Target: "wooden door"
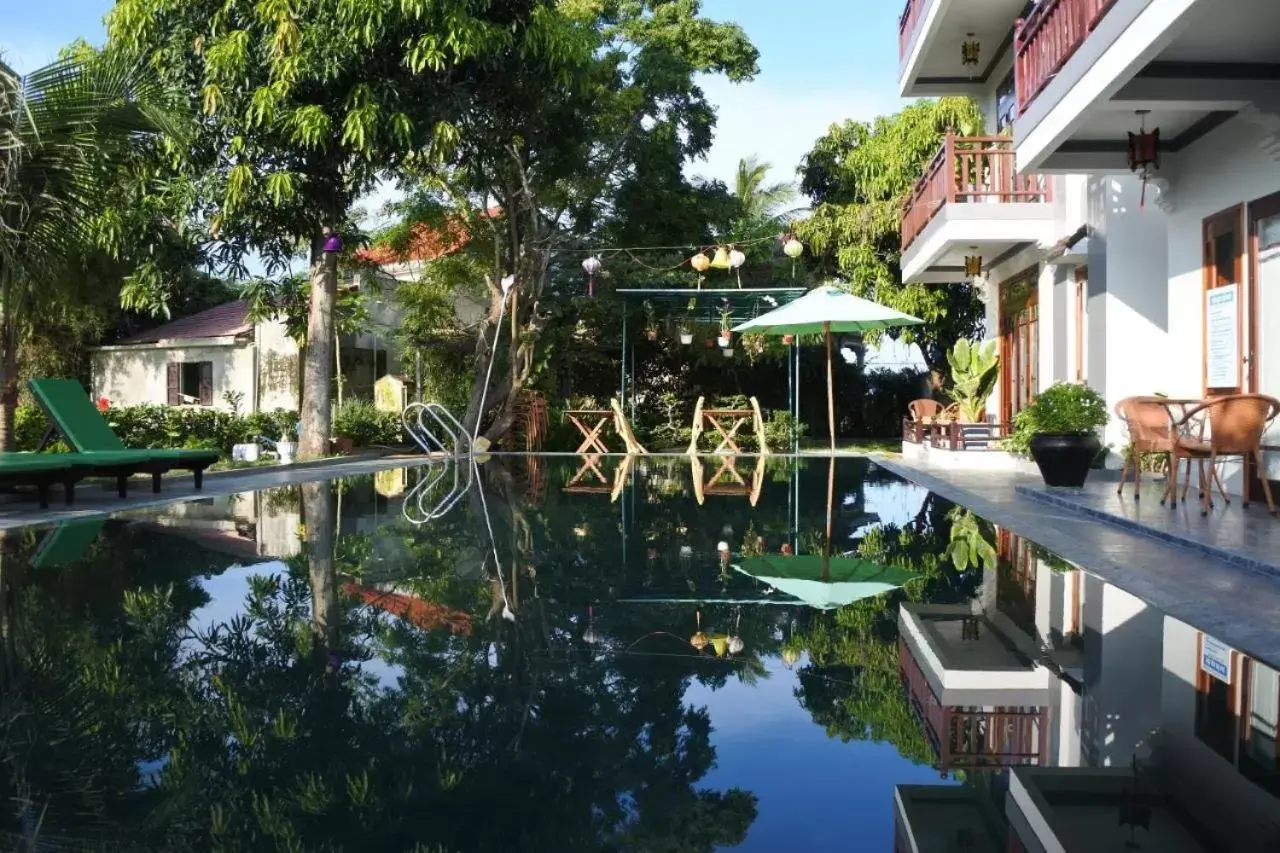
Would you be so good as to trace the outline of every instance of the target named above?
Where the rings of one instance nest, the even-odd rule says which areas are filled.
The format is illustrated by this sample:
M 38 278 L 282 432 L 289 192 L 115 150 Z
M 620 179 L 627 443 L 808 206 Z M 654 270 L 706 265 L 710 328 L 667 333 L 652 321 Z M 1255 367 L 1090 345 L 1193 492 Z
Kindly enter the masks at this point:
M 1244 387 L 1244 304 L 1246 296 L 1243 275 L 1244 239 L 1241 206 L 1236 206 L 1205 220 L 1203 226 L 1203 254 L 1202 261 L 1204 296 L 1202 320 L 1203 334 L 1203 388 L 1206 395 L 1240 393 Z
M 1039 341 L 1038 336 L 1038 298 L 1037 275 L 1022 275 L 1001 286 L 1001 421 L 1007 423 L 1038 394 Z

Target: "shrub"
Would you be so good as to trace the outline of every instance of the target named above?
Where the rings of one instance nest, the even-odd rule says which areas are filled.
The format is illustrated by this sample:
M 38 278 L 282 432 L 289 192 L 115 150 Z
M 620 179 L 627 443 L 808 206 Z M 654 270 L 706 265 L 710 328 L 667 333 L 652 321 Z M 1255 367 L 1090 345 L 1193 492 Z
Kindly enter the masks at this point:
M 336 411 L 333 421 L 333 431 L 336 436 L 349 438 L 355 446 L 365 447 L 377 444 L 398 444 L 401 440 L 401 420 L 397 413 L 379 411 L 371 401 L 349 397 Z
M 259 435 L 275 439 L 294 435 L 298 418 L 296 413 L 284 410 L 238 415 L 233 412 L 201 408 L 172 407 L 159 405 L 140 405 L 107 409 L 104 416 L 109 425 L 127 447 L 141 449 L 184 448 L 209 448 L 228 456 L 232 445 L 256 440 Z M 49 423 L 42 410 L 31 404 L 23 404 L 15 411 L 15 437 L 18 450 L 33 451 L 37 449 Z M 47 449 L 66 450 L 61 443 Z

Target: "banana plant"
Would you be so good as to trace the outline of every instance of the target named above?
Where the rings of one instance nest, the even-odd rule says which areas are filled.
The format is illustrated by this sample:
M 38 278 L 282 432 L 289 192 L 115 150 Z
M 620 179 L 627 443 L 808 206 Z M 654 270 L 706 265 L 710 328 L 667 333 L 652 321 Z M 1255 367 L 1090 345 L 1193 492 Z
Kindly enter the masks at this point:
M 946 553 L 957 571 L 962 572 L 980 568 L 992 570 L 996 569 L 998 553 L 990 539 L 984 523 L 971 511 L 958 508 L 949 515 L 951 526 L 949 543 Z
M 958 404 L 962 422 L 973 423 L 980 420 L 988 398 L 992 392 L 998 377 L 999 359 L 994 340 L 985 344 L 972 344 L 966 340 L 960 340 L 947 355 L 952 381 L 952 394 Z

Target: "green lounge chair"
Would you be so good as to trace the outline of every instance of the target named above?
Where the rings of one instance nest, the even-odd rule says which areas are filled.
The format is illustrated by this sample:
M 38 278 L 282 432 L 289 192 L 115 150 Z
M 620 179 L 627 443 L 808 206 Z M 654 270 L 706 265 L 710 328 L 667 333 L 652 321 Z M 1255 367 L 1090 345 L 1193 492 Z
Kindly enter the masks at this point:
M 99 518 L 61 523 L 47 533 L 29 564 L 30 568 L 35 569 L 49 568 L 76 563 L 84 558 L 89 548 L 98 537 L 105 522 L 105 518 Z
M 50 430 L 45 439 L 46 444 L 55 434 L 60 435 L 76 452 L 75 466 L 91 468 L 81 476 L 116 476 L 119 496 L 126 497 L 128 477 L 135 473 L 149 473 L 152 477 L 153 493 L 161 491 L 161 475 L 172 470 L 191 470 L 196 490 L 202 489 L 204 470 L 217 461 L 220 455 L 216 451 L 188 449 L 133 450 L 126 448 L 104 419 L 79 383 L 70 379 L 32 379 L 29 384 L 35 400 L 50 418 Z
M 24 485 L 36 487 L 41 508 L 48 508 L 50 487 L 55 483 L 61 483 L 65 486 L 68 504 L 73 501 L 75 481 L 83 475 L 74 461 L 75 454 L 0 453 L 0 484 L 8 486 Z

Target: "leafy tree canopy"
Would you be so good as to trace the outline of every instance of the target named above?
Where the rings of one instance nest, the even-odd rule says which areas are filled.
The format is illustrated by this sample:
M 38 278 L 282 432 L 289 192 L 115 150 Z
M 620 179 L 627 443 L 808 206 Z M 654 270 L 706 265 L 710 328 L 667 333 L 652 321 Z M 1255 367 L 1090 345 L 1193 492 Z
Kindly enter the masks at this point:
M 821 269 L 844 280 L 852 292 L 924 319 L 925 325 L 905 328 L 898 333 L 902 341 L 919 344 L 930 370 L 941 371 L 946 367 L 945 354 L 957 340 L 975 337 L 981 331 L 984 311 L 975 286 L 965 283 L 932 284 L 904 283 L 901 279 L 900 219 L 903 200 L 937 152 L 948 129 L 971 134 L 981 131 L 983 120 L 977 105 L 965 97 L 916 102 L 895 115 L 879 117 L 870 122 L 847 121 L 833 127 L 813 145 L 801 168 L 801 190 L 814 204 L 813 216 L 798 225 L 799 233 L 817 255 Z

